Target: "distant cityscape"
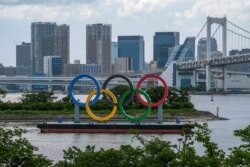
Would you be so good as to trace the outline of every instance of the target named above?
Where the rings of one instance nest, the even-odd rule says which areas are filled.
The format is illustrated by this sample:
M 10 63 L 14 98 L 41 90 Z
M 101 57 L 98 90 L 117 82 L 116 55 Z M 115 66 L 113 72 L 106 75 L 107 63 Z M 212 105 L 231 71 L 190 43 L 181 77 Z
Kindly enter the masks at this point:
M 33 22 L 31 25 L 31 42 L 23 42 L 20 44 L 16 45 L 16 67 L 6 67 L 0 63 L 0 75 L 13 76 L 28 76 L 35 75 L 58 76 L 72 76 L 83 73 L 99 76 L 103 76 L 115 73 L 130 73 L 146 71 L 151 71 L 165 67 L 173 61 L 178 59 L 193 60 L 195 59 L 195 37 L 187 37 L 183 45 L 180 45 L 180 32 L 155 32 L 153 46 L 153 59 L 150 63 L 145 63 L 144 52 L 144 40 L 143 36 L 118 36 L 118 42 L 111 41 L 112 27 L 110 24 L 98 24 L 86 25 L 86 64 L 81 64 L 79 60 L 75 60 L 73 64 L 70 64 L 70 26 L 65 24 L 61 25 L 50 22 Z M 202 58 L 205 53 L 204 48 L 204 38 L 203 41 L 199 41 L 198 54 L 199 52 L 198 58 Z M 212 42 L 212 50 L 216 52 L 217 48 L 215 38 Z
M 168 67 L 173 61 L 186 61 L 205 60 L 206 56 L 207 38 L 200 38 L 197 42 L 197 48 L 195 43 L 196 39 L 195 37 L 186 37 L 182 45 L 180 42 L 180 32 L 155 32 L 153 39 L 153 59 L 148 63 L 145 62 L 145 54 L 144 37 L 140 35 L 130 35 L 124 36 L 120 35 L 117 37 L 117 41 L 112 41 L 112 24 L 86 24 L 86 64 L 82 64 L 79 60 L 75 60 L 70 64 L 70 26 L 65 24 L 59 25 L 53 22 L 33 22 L 31 25 L 31 42 L 25 41 L 17 45 L 16 46 L 16 67 L 7 67 L 0 63 L 0 75 L 5 76 L 27 76 L 72 77 L 83 73 L 95 76 L 105 76 L 116 73 L 120 73 L 129 75 L 146 72 L 162 71 Z M 227 67 L 228 71 L 250 72 L 250 63 L 246 62 L 247 63 L 228 65 Z M 222 57 L 222 52 L 218 50 L 217 38 L 211 37 L 211 58 Z M 247 48 L 239 50 L 229 50 L 229 56 L 245 53 L 250 53 L 250 48 Z M 190 85 L 190 78 L 189 80 L 187 85 Z
M 26 41 L 16 45 L 16 67 L 6 67 L 0 63 L 0 75 L 13 76 L 35 76 L 39 75 L 54 76 L 72 76 L 83 73 L 99 76 L 103 76 L 115 73 L 133 73 L 145 71 L 151 71 L 164 68 L 173 61 L 178 59 L 193 60 L 195 59 L 195 37 L 187 37 L 184 43 L 180 46 L 180 36 L 179 32 L 155 32 L 153 39 L 153 59 L 150 63 L 145 63 L 144 49 L 144 40 L 143 36 L 118 36 L 117 42 L 111 41 L 112 27 L 110 24 L 96 24 L 86 25 L 86 64 L 81 64 L 80 60 L 75 60 L 73 64 L 70 63 L 70 26 L 65 24 L 61 25 L 51 22 L 33 22 L 31 25 L 31 42 Z M 202 56 L 204 48 L 202 46 L 197 50 Z

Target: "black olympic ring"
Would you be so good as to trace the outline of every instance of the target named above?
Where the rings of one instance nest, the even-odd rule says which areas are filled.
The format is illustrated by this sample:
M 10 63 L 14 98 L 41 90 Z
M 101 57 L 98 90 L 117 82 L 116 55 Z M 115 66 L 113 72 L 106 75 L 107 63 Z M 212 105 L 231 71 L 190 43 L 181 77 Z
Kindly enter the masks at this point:
M 134 90 L 132 82 L 125 76 L 120 74 L 114 74 L 107 78 L 103 84 L 103 89 L 106 89 L 107 86 L 110 81 L 115 78 L 121 78 L 127 81 L 129 85 L 130 89 L 130 93 L 131 92 L 129 96 L 124 100 L 123 105 L 127 105 L 128 104 L 133 100 L 134 93 L 133 89 Z M 103 96 L 106 101 L 111 104 L 116 106 L 118 105 L 117 103 L 113 103 L 107 95 L 108 94 L 103 93 Z

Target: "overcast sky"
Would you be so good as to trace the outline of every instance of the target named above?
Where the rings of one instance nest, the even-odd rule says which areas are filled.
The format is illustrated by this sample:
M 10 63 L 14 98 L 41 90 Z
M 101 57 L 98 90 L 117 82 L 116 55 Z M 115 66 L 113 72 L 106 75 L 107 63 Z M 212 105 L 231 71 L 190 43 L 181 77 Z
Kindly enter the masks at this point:
M 145 58 L 147 62 L 153 59 L 153 38 L 154 32 L 161 31 L 176 31 L 180 32 L 180 43 L 188 36 L 196 36 L 205 22 L 208 15 L 214 17 L 222 17 L 227 16 L 228 19 L 240 26 L 250 30 L 250 0 L 0 0 L 0 63 L 6 66 L 15 66 L 15 45 L 21 43 L 22 41 L 29 42 L 31 37 L 30 32 L 31 26 L 31 22 L 55 22 L 58 24 L 66 24 L 70 25 L 70 62 L 76 59 L 80 59 L 83 64 L 86 59 L 85 54 L 86 50 L 85 45 L 85 24 L 104 23 L 112 24 L 112 40 L 117 41 L 117 35 L 140 35 L 144 36 L 145 44 Z

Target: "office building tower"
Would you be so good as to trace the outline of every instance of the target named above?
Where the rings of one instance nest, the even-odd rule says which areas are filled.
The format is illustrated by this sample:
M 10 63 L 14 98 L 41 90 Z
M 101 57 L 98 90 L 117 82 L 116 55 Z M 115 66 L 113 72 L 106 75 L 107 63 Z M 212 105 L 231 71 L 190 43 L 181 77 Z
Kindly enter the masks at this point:
M 16 67 L 8 66 L 9 67 L 5 67 L 3 68 L 4 74 L 4 75 L 9 76 L 16 76 Z
M 74 60 L 74 64 L 81 64 L 80 61 L 81 60 Z
M 70 55 L 70 29 L 68 25 L 64 24 L 63 25 L 59 25 L 58 28 L 58 53 L 57 55 L 61 56 L 62 60 L 62 64 L 67 64 L 69 63 Z
M 48 76 L 56 76 L 61 75 L 62 71 L 61 72 L 62 68 L 61 69 L 62 65 L 62 58 L 59 56 L 44 56 L 44 60 L 43 65 L 44 65 L 43 69 L 43 73 L 47 75 Z
M 206 60 L 206 50 L 207 40 L 206 38 L 202 38 L 198 41 L 197 50 L 197 60 Z M 215 38 L 211 38 L 211 55 L 213 58 L 213 54 L 218 54 L 217 49 L 217 42 Z
M 233 56 L 240 53 L 240 51 L 238 50 L 230 50 L 229 52 L 229 56 Z
M 45 23 L 41 22 L 36 22 L 31 24 L 31 42 L 32 66 L 32 70 L 33 74 L 36 74 L 43 73 L 43 57 L 46 56 L 53 55 L 57 55 L 58 50 L 57 39 L 57 27 L 56 23 L 52 23 L 46 22 Z
M 153 47 L 153 60 L 158 62 L 158 68 L 163 68 L 166 63 L 167 62 L 169 57 L 171 53 L 171 49 L 175 46 L 179 45 L 179 32 L 156 32 L 153 39 L 154 42 Z
M 107 24 L 93 24 L 91 25 L 87 25 L 86 28 L 86 63 L 89 64 L 97 64 L 101 65 L 102 74 L 107 75 L 111 73 L 111 25 Z
M 32 73 L 35 74 L 39 74 L 43 73 L 43 57 L 46 56 L 57 55 L 61 57 L 64 62 L 62 63 L 68 63 L 69 61 L 69 26 L 65 25 L 61 25 L 59 26 L 55 24 L 57 23 L 45 22 L 33 22 L 31 25 L 31 59 Z
M 178 45 L 169 50 L 170 51 L 168 60 L 167 61 L 165 65 L 165 67 L 167 67 L 174 61 L 180 60 L 181 61 L 193 61 L 195 58 L 195 37 L 187 37 L 182 45 Z
M 115 60 L 118 56 L 118 42 L 112 42 L 111 47 L 111 64 L 115 64 Z
M 144 41 L 143 36 L 118 36 L 118 57 L 129 57 L 133 63 L 133 70 L 137 72 L 139 71 L 143 71 L 144 69 L 145 60 L 144 55 Z
M 63 67 L 64 65 L 63 71 L 63 75 L 66 76 L 72 76 L 74 77 L 80 74 L 82 74 L 82 69 L 84 65 L 85 64 L 64 64 Z
M 17 45 L 16 46 L 16 66 L 17 70 L 16 71 L 16 75 L 30 75 L 31 73 L 31 43 L 27 43 L 23 42 L 21 44 Z
M 2 63 L 0 63 L 0 75 L 4 75 L 4 67 Z
M 85 64 L 81 67 L 82 69 L 82 74 L 86 74 L 94 76 L 100 76 L 101 74 L 101 65 L 95 64 Z
M 119 57 L 115 59 L 114 69 L 114 73 L 125 73 L 132 72 L 133 68 L 132 66 L 133 66 L 132 58 L 128 57 Z
M 16 45 L 16 67 L 29 67 L 30 69 L 31 65 L 31 43 L 28 43 L 22 42 L 22 44 L 18 45 Z
M 148 71 L 153 71 L 157 70 L 158 64 L 158 62 L 157 61 L 153 61 L 153 60 L 149 62 L 148 65 Z
M 182 49 L 180 57 L 181 60 L 182 58 L 182 61 L 194 61 L 195 59 L 195 37 L 187 37 L 182 45 Z

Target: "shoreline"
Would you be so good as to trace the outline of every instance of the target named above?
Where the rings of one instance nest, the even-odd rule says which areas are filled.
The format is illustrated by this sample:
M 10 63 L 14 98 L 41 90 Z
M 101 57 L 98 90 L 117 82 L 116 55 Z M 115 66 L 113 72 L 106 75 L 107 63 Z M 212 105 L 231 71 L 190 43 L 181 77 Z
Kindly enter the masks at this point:
M 250 94 L 250 92 L 248 91 L 246 92 L 189 92 L 189 95 L 237 95 L 248 94 L 246 95 Z
M 214 116 L 214 114 L 208 111 L 198 111 L 194 113 L 181 113 L 174 115 L 170 115 L 169 113 L 165 114 L 164 115 L 163 122 L 171 123 L 175 123 L 176 121 L 176 117 L 178 117 L 181 123 L 195 122 L 200 121 L 209 121 L 224 120 L 228 120 L 227 118 Z M 57 120 L 58 115 L 4 115 L 0 116 L 0 125 L 11 124 L 18 124 L 16 123 L 25 124 L 34 124 L 46 122 L 56 122 Z M 93 120 L 86 114 L 81 114 L 80 117 L 80 122 L 90 123 L 94 122 L 98 122 Z M 62 117 L 62 121 L 65 122 L 74 122 L 74 115 L 72 114 L 70 115 L 59 115 Z M 105 122 L 127 122 L 129 121 L 123 119 L 121 116 L 117 115 L 110 120 Z M 142 122 L 158 122 L 157 119 L 157 115 L 152 115 L 148 117 Z

